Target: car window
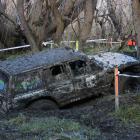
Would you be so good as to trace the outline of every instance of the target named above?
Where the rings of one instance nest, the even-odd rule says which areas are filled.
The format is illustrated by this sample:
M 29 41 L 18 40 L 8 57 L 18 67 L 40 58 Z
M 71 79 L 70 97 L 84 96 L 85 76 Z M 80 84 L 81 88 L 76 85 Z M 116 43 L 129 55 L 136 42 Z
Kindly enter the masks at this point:
M 30 73 L 21 74 L 16 76 L 14 82 L 14 91 L 17 93 L 19 93 L 31 91 L 35 90 L 40 89 L 43 87 L 42 81 L 41 74 L 40 72 L 28 72 Z
M 66 70 L 65 66 L 61 65 L 57 65 L 50 68 L 50 69 L 52 77 L 52 81 L 65 80 L 67 77 Z
M 0 93 L 2 93 L 6 91 L 8 84 L 8 78 L 4 73 L 0 72 Z
M 86 62 L 81 60 L 77 60 L 77 61 L 70 62 L 69 64 L 71 69 L 74 76 L 79 76 L 77 75 L 85 74 L 86 68 Z

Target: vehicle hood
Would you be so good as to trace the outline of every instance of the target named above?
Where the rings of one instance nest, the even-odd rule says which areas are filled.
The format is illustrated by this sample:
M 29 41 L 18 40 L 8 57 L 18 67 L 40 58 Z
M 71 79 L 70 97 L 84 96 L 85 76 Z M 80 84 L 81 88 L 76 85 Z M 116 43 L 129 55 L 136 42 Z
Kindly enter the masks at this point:
M 120 70 L 122 67 L 126 67 L 137 64 L 140 64 L 140 62 L 138 60 L 133 57 L 123 54 L 120 53 L 106 52 L 107 53 L 103 53 L 95 55 L 90 55 L 88 56 L 91 61 L 95 63 L 101 67 L 105 70 L 109 70 L 113 69 L 117 64 Z

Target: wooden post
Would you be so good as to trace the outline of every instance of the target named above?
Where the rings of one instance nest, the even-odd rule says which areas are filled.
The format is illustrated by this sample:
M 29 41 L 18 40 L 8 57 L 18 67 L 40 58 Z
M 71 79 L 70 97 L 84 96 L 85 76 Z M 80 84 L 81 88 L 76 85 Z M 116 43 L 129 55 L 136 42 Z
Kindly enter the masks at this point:
M 118 110 L 119 108 L 119 86 L 118 88 L 119 84 L 118 82 L 120 81 L 118 81 L 119 79 L 119 77 L 118 73 L 119 75 L 118 66 L 116 64 L 115 71 L 115 110 Z
M 137 59 L 139 59 L 140 61 L 140 33 L 138 33 L 137 36 Z
M 70 48 L 73 48 L 72 43 L 70 40 Z
M 112 38 L 110 38 L 110 43 L 111 49 L 113 47 L 112 42 Z
M 79 49 L 79 42 L 80 41 L 76 40 L 76 51 L 80 50 Z
M 51 50 L 53 47 L 53 43 L 51 43 Z

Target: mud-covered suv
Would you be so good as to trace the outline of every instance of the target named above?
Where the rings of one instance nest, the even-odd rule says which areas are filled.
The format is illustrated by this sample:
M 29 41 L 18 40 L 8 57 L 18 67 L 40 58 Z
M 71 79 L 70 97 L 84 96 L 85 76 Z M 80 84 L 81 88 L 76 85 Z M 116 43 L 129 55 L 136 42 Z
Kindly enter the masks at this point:
M 86 98 L 93 96 L 97 96 L 100 94 L 104 94 L 109 92 L 113 88 L 112 84 L 114 75 L 112 69 L 114 69 L 109 66 L 109 62 L 107 62 L 108 66 L 104 66 L 100 60 L 100 58 L 102 62 L 102 55 L 92 56 L 87 56 L 82 53 L 73 51 L 72 49 L 66 48 L 59 48 L 55 49 L 51 49 L 47 51 L 40 52 L 35 54 L 17 58 L 13 60 L 0 61 L 0 87 L 1 107 L 4 103 L 3 99 L 8 100 L 14 107 L 19 106 L 27 106 L 33 108 L 43 107 L 50 109 L 64 106 L 65 105 Z M 124 63 L 126 67 L 128 62 L 128 66 L 137 65 L 138 61 L 130 57 L 126 56 L 130 59 Z

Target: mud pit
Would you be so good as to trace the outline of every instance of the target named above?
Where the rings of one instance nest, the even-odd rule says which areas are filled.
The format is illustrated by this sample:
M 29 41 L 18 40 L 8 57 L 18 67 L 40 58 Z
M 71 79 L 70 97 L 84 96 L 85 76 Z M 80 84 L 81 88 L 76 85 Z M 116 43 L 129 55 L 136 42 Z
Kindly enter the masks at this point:
M 8 114 L 7 118 L 3 119 L 1 117 L 0 126 L 0 140 L 16 140 L 14 139 L 21 140 L 32 139 L 36 137 L 37 140 L 42 139 L 40 140 L 44 140 L 43 133 L 34 133 L 30 134 L 26 133 L 21 133 L 16 126 L 12 125 L 8 125 L 8 121 L 12 118 L 16 117 L 20 114 L 24 115 L 27 119 L 29 121 L 32 117 L 32 119 L 36 119 L 36 118 L 40 119 L 48 117 L 55 117 L 61 119 L 72 120 L 72 121 L 80 123 L 82 126 L 86 126 L 93 130 L 95 129 L 98 130 L 97 136 L 94 138 L 88 138 L 88 140 L 139 140 L 140 138 L 140 123 L 134 123 L 130 121 L 129 123 L 124 123 L 121 119 L 116 117 L 113 115 L 114 111 L 114 96 L 112 95 L 100 98 L 87 100 L 82 103 L 76 104 L 76 106 L 71 106 L 70 108 L 52 111 L 42 111 L 44 110 L 39 111 L 26 109 L 23 111 L 15 111 Z M 120 96 L 120 102 L 121 106 L 125 106 L 125 105 L 129 106 L 136 105 L 134 104 L 140 105 L 140 94 L 132 94 L 126 95 L 127 94 Z M 82 138 L 78 140 L 83 140 Z

